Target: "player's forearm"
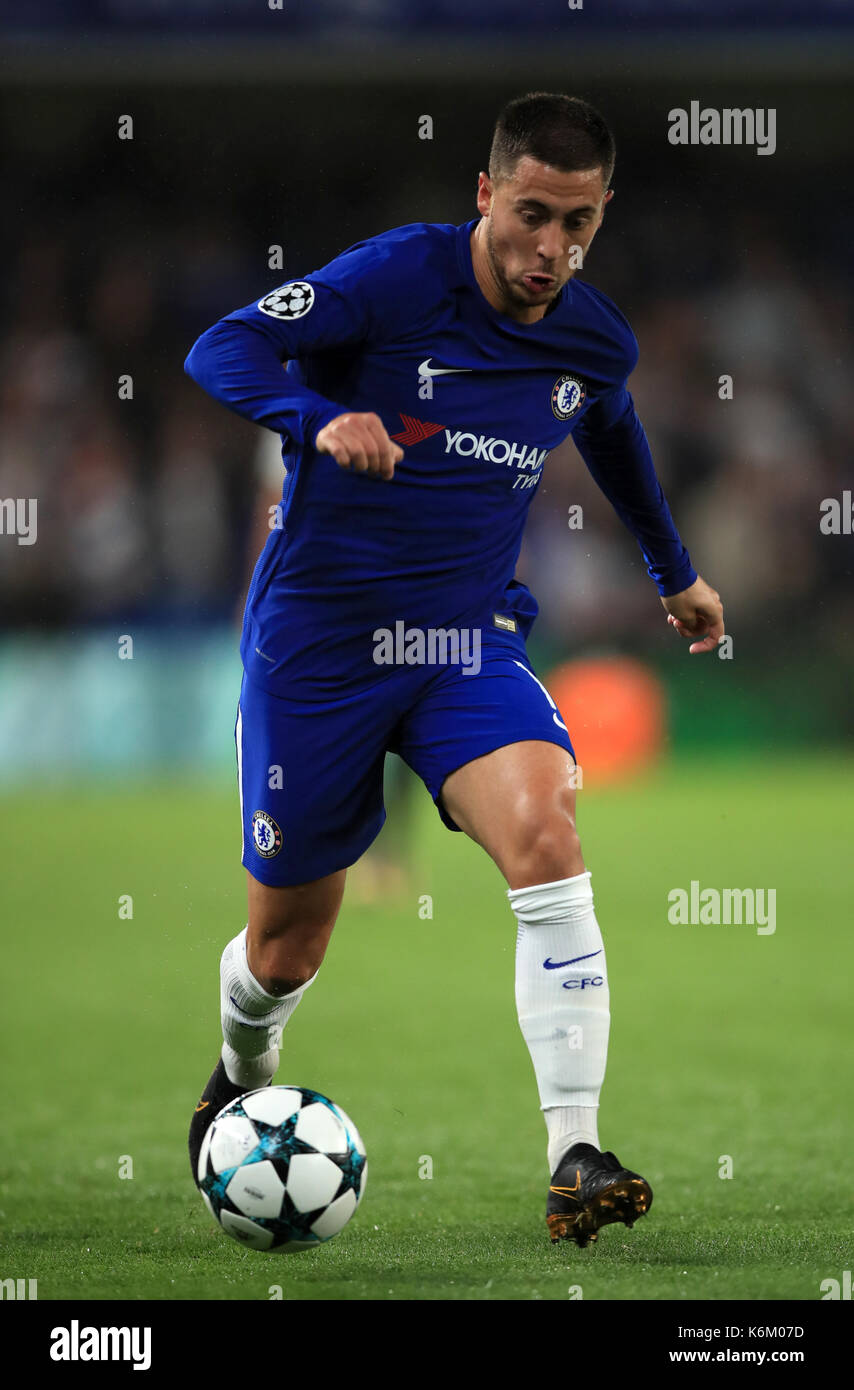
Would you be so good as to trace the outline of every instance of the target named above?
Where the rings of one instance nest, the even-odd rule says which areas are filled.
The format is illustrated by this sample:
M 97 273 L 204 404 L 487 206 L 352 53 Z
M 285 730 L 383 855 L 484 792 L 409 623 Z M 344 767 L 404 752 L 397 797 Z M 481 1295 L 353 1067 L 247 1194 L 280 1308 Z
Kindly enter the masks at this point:
M 662 596 L 669 596 L 687 589 L 698 577 L 676 528 L 656 474 L 645 432 L 628 397 L 628 404 L 621 417 L 601 431 L 576 435 L 575 442 L 594 480 L 640 545 L 649 572 Z
M 284 371 L 273 343 L 249 325 L 224 318 L 206 331 L 195 343 L 184 363 L 185 370 L 208 394 L 241 415 L 279 433 L 287 433 L 297 444 L 312 443 L 320 428 L 347 409 L 304 386 Z

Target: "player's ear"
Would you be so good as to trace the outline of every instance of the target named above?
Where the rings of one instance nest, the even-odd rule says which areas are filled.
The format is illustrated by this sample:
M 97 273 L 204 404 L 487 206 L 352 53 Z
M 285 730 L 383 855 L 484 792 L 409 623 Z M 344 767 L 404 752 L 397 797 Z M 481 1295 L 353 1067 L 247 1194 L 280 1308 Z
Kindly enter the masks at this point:
M 605 207 L 614 195 L 614 189 L 609 189 L 606 193 L 603 202 L 602 213 L 598 226 L 601 226 L 604 219 L 604 211 Z
M 476 201 L 478 209 L 482 215 L 486 215 L 490 210 L 493 193 L 493 185 L 488 174 L 484 171 L 480 171 L 478 177 L 477 194 Z

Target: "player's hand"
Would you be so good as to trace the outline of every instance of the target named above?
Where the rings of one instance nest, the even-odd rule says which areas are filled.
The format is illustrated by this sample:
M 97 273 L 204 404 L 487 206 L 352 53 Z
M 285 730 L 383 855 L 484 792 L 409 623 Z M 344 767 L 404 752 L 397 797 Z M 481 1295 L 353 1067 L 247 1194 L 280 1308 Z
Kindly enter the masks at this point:
M 723 610 L 719 594 L 700 577 L 689 588 L 675 595 L 660 598 L 668 616 L 667 620 L 682 637 L 702 639 L 693 642 L 689 649 L 691 655 L 715 650 L 724 634 Z
M 346 413 L 336 417 L 318 432 L 314 447 L 318 452 L 331 454 L 341 467 L 359 473 L 365 473 L 388 480 L 393 477 L 395 465 L 403 458 L 403 450 L 390 439 L 378 415 L 374 413 Z

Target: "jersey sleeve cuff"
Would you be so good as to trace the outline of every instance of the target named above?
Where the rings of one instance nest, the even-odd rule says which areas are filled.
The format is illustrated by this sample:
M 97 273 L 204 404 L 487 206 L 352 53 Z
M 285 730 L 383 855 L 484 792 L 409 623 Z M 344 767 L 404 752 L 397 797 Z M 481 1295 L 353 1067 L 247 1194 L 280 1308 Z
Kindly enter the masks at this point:
M 682 592 L 693 584 L 698 576 L 686 552 L 683 560 L 676 568 L 670 568 L 663 574 L 657 574 L 651 567 L 650 572 L 651 576 L 655 581 L 660 597 L 669 597 Z
M 350 407 L 326 401 L 323 405 L 311 411 L 307 418 L 304 439 L 310 446 L 314 447 L 316 436 L 326 425 L 339 416 L 350 412 Z

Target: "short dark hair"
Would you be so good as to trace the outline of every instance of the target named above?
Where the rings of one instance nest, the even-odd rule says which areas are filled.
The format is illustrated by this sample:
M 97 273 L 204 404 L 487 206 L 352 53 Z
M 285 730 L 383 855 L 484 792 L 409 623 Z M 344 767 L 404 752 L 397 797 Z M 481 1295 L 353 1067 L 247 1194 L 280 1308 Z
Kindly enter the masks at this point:
M 512 177 L 518 160 L 525 154 L 565 172 L 586 171 L 601 167 L 604 187 L 608 188 L 613 172 L 616 151 L 613 136 L 600 113 L 584 100 L 562 94 L 535 92 L 512 100 L 500 111 L 495 127 L 489 161 L 489 177 L 496 183 Z

